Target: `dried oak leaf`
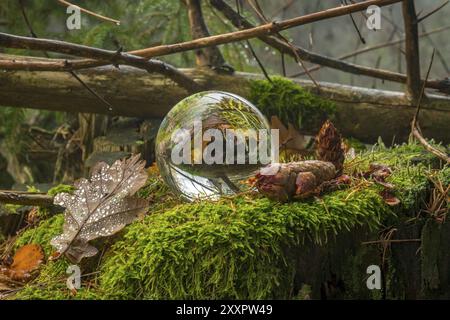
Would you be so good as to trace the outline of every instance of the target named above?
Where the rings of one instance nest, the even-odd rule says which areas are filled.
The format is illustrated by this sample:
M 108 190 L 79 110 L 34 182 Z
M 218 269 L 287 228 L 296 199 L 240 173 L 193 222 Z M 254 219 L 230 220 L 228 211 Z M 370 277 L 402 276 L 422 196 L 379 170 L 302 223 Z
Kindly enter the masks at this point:
M 32 272 L 38 269 L 39 265 L 43 262 L 44 258 L 44 254 L 42 249 L 40 245 L 34 244 L 25 245 L 18 249 L 13 258 L 13 262 L 9 267 L 1 269 L 2 273 L 9 277 L 11 279 L 15 281 L 22 281 L 24 282 L 32 278 Z
M 72 194 L 62 193 L 55 195 L 54 203 L 66 208 L 65 213 L 65 221 L 62 234 L 52 239 L 51 243 L 56 249 L 58 253 L 55 258 L 64 254 L 70 261 L 78 263 L 82 258 L 96 255 L 98 250 L 87 242 L 91 240 L 112 235 L 143 215 L 148 207 L 148 201 L 133 196 L 146 182 L 148 175 L 144 168 L 145 162 L 139 160 L 140 155 L 135 155 L 128 159 L 118 160 L 111 166 L 103 162 L 97 163 L 92 169 L 90 180 L 80 179 L 74 185 L 77 190 Z

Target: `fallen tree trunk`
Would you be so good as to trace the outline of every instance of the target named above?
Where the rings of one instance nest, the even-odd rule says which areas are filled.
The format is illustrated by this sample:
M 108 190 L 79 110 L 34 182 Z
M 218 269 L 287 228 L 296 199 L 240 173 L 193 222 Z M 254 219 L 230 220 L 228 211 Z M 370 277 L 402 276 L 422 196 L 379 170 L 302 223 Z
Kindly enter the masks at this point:
M 78 71 L 80 78 L 90 87 L 101 94 L 114 107 L 110 111 L 66 72 L 0 71 L 0 105 L 5 106 L 52 110 L 57 111 L 94 113 L 146 118 L 161 118 L 179 101 L 188 95 L 186 90 L 178 86 L 172 81 L 159 74 L 150 74 L 132 67 L 123 66 L 119 69 L 109 66 L 101 67 Z M 336 84 L 322 83 L 320 89 L 316 88 L 311 81 L 301 80 L 293 80 L 301 85 L 319 95 L 336 102 L 337 108 L 334 122 L 344 136 L 353 137 L 365 142 L 375 142 L 380 135 L 389 144 L 393 139 L 397 142 L 406 140 L 410 131 L 409 124 L 414 115 L 415 109 L 401 92 L 395 92 L 362 88 Z M 430 95 L 422 104 L 420 124 L 424 135 L 449 144 L 448 124 L 450 120 L 450 98 L 442 95 Z M 236 73 L 232 75 L 225 75 L 202 69 L 182 69 L 182 71 L 207 89 L 222 90 L 249 97 L 251 79 L 261 79 L 261 76 L 247 73 Z M 318 128 L 314 128 L 314 132 L 304 132 L 316 135 Z

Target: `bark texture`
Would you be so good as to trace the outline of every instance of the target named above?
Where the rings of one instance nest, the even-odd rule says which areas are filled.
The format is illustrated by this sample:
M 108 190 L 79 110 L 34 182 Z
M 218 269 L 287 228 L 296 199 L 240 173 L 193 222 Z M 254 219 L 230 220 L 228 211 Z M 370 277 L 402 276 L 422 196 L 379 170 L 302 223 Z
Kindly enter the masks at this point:
M 57 111 L 94 113 L 145 118 L 162 118 L 178 101 L 190 94 L 170 80 L 159 74 L 153 74 L 131 67 L 124 66 L 119 69 L 112 67 L 101 67 L 79 71 L 80 78 L 92 88 L 103 95 L 113 106 L 111 111 L 82 87 L 77 81 L 66 72 L 0 71 L 0 105 L 5 106 L 52 110 Z M 415 107 L 410 104 L 404 93 L 362 88 L 321 82 L 320 92 L 309 80 L 294 80 L 299 84 L 319 95 L 336 102 L 336 114 L 333 122 L 344 137 L 353 137 L 365 142 L 375 142 L 380 135 L 387 144 L 406 140 L 410 132 L 410 122 L 415 112 Z M 450 122 L 450 98 L 445 96 L 429 94 L 422 104 L 420 124 L 425 137 L 449 143 L 448 126 Z M 224 90 L 245 97 L 249 96 L 251 79 L 262 79 L 258 75 L 246 73 L 236 73 L 232 75 L 218 74 L 212 71 L 195 69 L 184 69 L 182 71 L 209 90 Z M 319 131 L 318 127 L 306 133 L 314 135 Z

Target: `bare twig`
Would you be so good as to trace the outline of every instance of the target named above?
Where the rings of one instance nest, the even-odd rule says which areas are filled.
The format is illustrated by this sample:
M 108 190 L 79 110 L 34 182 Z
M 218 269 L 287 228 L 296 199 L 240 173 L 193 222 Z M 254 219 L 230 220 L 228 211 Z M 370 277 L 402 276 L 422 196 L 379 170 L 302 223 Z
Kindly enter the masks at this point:
M 297 48 L 284 36 L 278 32 L 277 33 L 273 34 L 291 48 L 293 55 L 294 53 L 294 58 L 297 63 L 304 71 L 315 85 L 318 89 L 321 86 L 318 83 L 312 76 L 309 72 L 300 56 L 297 52 Z M 248 0 L 248 1 L 250 5 L 260 18 L 261 20 L 265 22 L 269 22 L 266 17 L 258 3 L 257 0 Z M 240 14 L 239 12 L 238 10 L 238 14 Z
M 165 75 L 191 92 L 200 90 L 200 86 L 194 81 L 173 67 L 161 61 L 152 59 L 150 60 L 137 56 L 119 51 L 112 51 L 85 46 L 62 41 L 24 37 L 0 33 L 0 46 L 14 48 L 36 50 L 41 50 L 61 53 L 96 59 L 95 64 L 100 65 L 110 63 L 114 65 L 123 64 L 133 66 L 151 72 L 156 72 Z M 70 60 L 66 60 L 64 70 L 74 70 L 73 64 Z M 13 65 L 18 63 L 26 66 L 28 62 L 7 61 L 3 66 L 4 68 L 8 64 Z M 55 64 L 56 69 L 62 66 Z
M 448 164 L 450 164 L 450 157 L 445 153 L 429 144 L 427 140 L 422 136 L 420 128 L 418 124 L 418 118 L 420 110 L 421 104 L 425 91 L 425 85 L 423 85 L 420 94 L 417 104 L 416 112 L 411 123 L 411 130 L 412 134 L 424 147 L 424 148 L 444 161 Z M 431 59 L 427 72 L 426 79 L 428 79 L 434 59 L 435 51 L 434 49 L 433 51 Z
M 100 95 L 94 90 L 85 83 L 73 70 L 69 70 L 68 72 L 89 92 L 96 97 L 100 101 L 108 107 L 108 110 L 112 110 L 112 106 L 107 100 Z M 25 22 L 32 37 L 34 38 L 38 38 L 37 34 L 35 33 L 26 13 L 24 3 L 23 5 L 23 0 L 19 0 L 19 2 L 21 9 L 22 14 Z M 44 51 L 44 55 L 49 59 L 49 55 Z
M 360 31 L 352 14 L 350 12 L 349 16 L 355 29 L 360 40 L 363 44 L 366 44 L 366 42 Z M 345 0 L 341 0 L 341 5 L 347 5 L 347 1 Z
M 417 23 L 419 23 L 423 21 L 425 19 L 437 12 L 447 5 L 450 1 L 449 0 L 447 1 L 438 7 L 434 9 L 428 13 L 422 16 L 417 18 Z
M 343 55 L 338 57 L 339 60 L 346 59 L 357 56 L 361 54 L 392 46 L 397 45 L 404 43 L 405 38 L 398 39 L 400 40 L 389 41 L 357 50 Z M 448 26 L 440 27 L 432 30 L 428 32 L 424 32 L 419 34 L 419 38 L 442 32 L 450 29 L 450 25 Z M 318 70 L 322 68 L 321 64 L 308 69 L 309 72 L 313 72 Z M 292 75 L 292 77 L 302 76 L 306 73 L 303 72 Z
M 246 40 L 246 44 L 251 54 L 256 61 L 257 63 L 264 75 L 267 80 L 272 83 L 272 80 L 269 75 L 264 66 L 257 55 L 251 44 L 249 40 Z M 237 0 L 235 1 L 236 5 L 236 9 L 239 14 L 240 14 L 241 8 L 239 0 Z
M 296 52 L 303 60 L 342 71 L 365 76 L 374 77 L 379 79 L 402 83 L 406 83 L 407 75 L 386 70 L 377 69 L 350 63 L 341 60 L 328 57 L 315 53 L 311 52 L 300 47 L 296 46 Z M 230 20 L 234 26 L 240 29 L 245 28 L 247 29 L 255 27 L 236 12 L 222 0 L 210 0 L 211 5 L 223 13 L 226 18 Z M 295 56 L 291 47 L 279 39 L 273 36 L 265 34 L 257 37 L 267 44 L 273 47 L 279 51 L 288 55 Z M 427 82 L 427 87 L 439 90 L 445 92 L 450 91 L 450 84 L 443 80 L 431 80 Z
M 0 190 L 0 202 L 2 203 L 22 205 L 39 206 L 48 207 L 53 205 L 53 197 L 48 195 L 44 193 L 35 193 L 15 191 L 4 190 Z
M 120 21 L 115 19 L 110 18 L 96 13 L 83 8 L 77 5 L 75 5 L 67 1 L 63 0 L 56 0 L 61 4 L 62 4 L 66 6 L 71 6 L 76 7 L 80 9 L 80 11 L 97 18 L 101 20 L 115 23 L 116 25 L 120 25 Z
M 379 240 L 363 242 L 361 243 L 362 245 L 377 244 L 382 244 L 399 243 L 407 243 L 416 242 L 420 242 L 423 240 L 419 239 L 385 239 L 387 240 L 382 239 L 384 240 Z

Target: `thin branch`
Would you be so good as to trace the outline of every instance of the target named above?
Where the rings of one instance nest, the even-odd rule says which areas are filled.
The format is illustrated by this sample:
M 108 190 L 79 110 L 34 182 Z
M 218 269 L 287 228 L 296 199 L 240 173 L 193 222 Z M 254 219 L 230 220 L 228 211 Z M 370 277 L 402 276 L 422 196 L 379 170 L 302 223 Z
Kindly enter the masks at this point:
M 420 242 L 423 240 L 419 239 L 388 239 L 384 240 L 384 239 L 382 240 L 377 240 L 364 242 L 360 243 L 363 245 L 376 244 L 381 244 L 398 243 L 407 243 L 416 242 Z
M 444 67 L 446 74 L 450 74 L 450 69 L 446 61 L 445 57 L 441 54 L 440 50 L 436 49 L 436 55 L 443 67 Z M 435 43 L 431 37 L 428 36 L 424 38 L 430 43 L 430 45 L 434 48 L 438 47 L 435 44 Z M 421 25 L 423 33 L 426 33 L 426 28 L 424 24 Z M 420 38 L 420 35 L 419 36 Z
M 133 66 L 147 71 L 160 73 L 168 77 L 191 92 L 201 90 L 200 86 L 194 81 L 182 73 L 172 66 L 161 61 L 152 59 L 150 60 L 130 54 L 119 51 L 112 51 L 85 46 L 62 41 L 45 39 L 38 39 L 18 36 L 0 33 L 0 46 L 11 48 L 35 50 L 41 50 L 67 54 L 96 59 L 100 61 L 95 61 L 95 65 L 111 64 L 116 65 L 121 64 Z M 6 69 L 9 65 L 12 68 L 18 64 L 22 67 L 27 66 L 30 62 L 11 60 L 4 62 L 1 66 Z M 70 60 L 65 60 L 63 69 L 68 70 L 75 70 L 74 65 Z M 57 69 L 61 69 L 61 62 L 56 62 L 52 64 Z M 43 65 L 40 61 L 37 65 Z
M 449 0 L 447 1 L 438 7 L 434 9 L 428 13 L 421 17 L 417 18 L 417 23 L 419 23 L 423 21 L 425 19 L 437 12 L 447 5 L 450 1 Z
M 131 53 L 139 56 L 148 57 L 153 57 L 193 50 L 210 46 L 214 46 L 234 42 L 240 41 L 280 32 L 280 31 L 307 24 L 340 16 L 359 11 L 364 10 L 371 5 L 385 6 L 400 2 L 401 0 L 370 0 L 356 4 L 328 9 L 323 11 L 302 16 L 277 22 L 273 22 L 265 24 L 252 28 L 224 34 L 207 37 L 170 45 L 164 45 L 132 51 Z
M 269 75 L 264 66 L 257 55 L 251 44 L 249 40 L 246 40 L 246 44 L 251 54 L 256 61 L 259 67 L 263 73 L 266 79 L 271 83 L 273 83 L 273 82 Z M 238 0 L 236 0 L 235 3 L 237 12 L 240 13 L 241 9 L 240 1 Z
M 385 80 L 402 83 L 406 83 L 407 75 L 386 70 L 372 68 L 351 63 L 328 57 L 315 53 L 311 52 L 300 47 L 296 46 L 296 51 L 301 58 L 306 61 L 339 70 L 345 72 L 372 77 Z M 223 13 L 226 18 L 237 28 L 247 28 L 246 31 L 254 26 L 244 18 L 238 14 L 222 0 L 210 0 L 211 5 Z M 282 41 L 273 36 L 265 34 L 264 35 L 258 36 L 258 38 L 279 51 L 288 55 L 295 56 L 291 48 Z M 427 82 L 427 87 L 439 90 L 443 92 L 450 92 L 450 84 L 445 80 L 431 80 Z
M 418 118 L 420 110 L 422 100 L 424 96 L 425 92 L 425 87 L 423 84 L 417 104 L 416 112 L 411 123 L 411 130 L 412 134 L 424 147 L 424 148 L 444 161 L 448 164 L 450 164 L 450 157 L 445 153 L 429 144 L 427 140 L 422 136 L 420 128 L 418 124 Z M 434 58 L 435 50 L 433 50 L 431 60 L 427 72 L 426 79 L 428 78 L 430 73 Z
M 0 190 L 0 202 L 2 203 L 20 205 L 40 206 L 45 207 L 53 206 L 53 197 L 48 195 L 44 193 L 35 193 L 15 191 L 4 190 Z
M 100 95 L 94 90 L 85 83 L 73 70 L 69 70 L 68 72 L 87 90 L 104 104 L 108 107 L 108 110 L 112 111 L 112 106 L 107 100 Z M 38 38 L 37 34 L 35 33 L 26 13 L 24 3 L 23 5 L 23 0 L 19 0 L 19 2 L 21 9 L 22 14 L 26 24 L 30 33 L 33 38 Z M 48 52 L 44 51 L 44 55 L 48 58 L 49 58 Z
M 352 14 L 350 12 L 349 16 L 355 29 L 360 40 L 363 44 L 366 44 L 366 42 L 360 31 Z M 341 0 L 341 5 L 346 5 L 348 4 L 346 0 Z
M 405 39 L 406 38 L 402 38 L 402 39 L 391 41 L 386 42 L 360 49 L 343 55 L 336 58 L 340 60 L 346 59 L 357 56 L 361 54 L 392 46 L 398 45 L 404 43 Z M 450 29 L 450 25 L 434 29 L 428 32 L 424 32 L 419 34 L 419 38 L 428 36 L 433 34 L 442 32 Z M 321 65 L 317 65 L 308 69 L 309 72 L 313 72 L 318 70 L 323 67 Z M 293 75 L 290 77 L 295 77 L 304 75 L 306 73 L 302 72 Z
M 288 39 L 278 32 L 277 31 L 274 35 L 282 41 L 291 48 L 293 55 L 294 53 L 294 58 L 297 63 L 304 71 L 315 85 L 318 89 L 321 86 L 318 83 L 312 76 L 308 71 L 307 68 L 304 63 L 300 56 L 297 52 L 297 49 Z M 268 22 L 268 21 L 257 1 L 258 0 L 248 0 L 248 1 L 250 5 L 260 18 L 263 21 Z M 240 14 L 239 12 L 238 10 L 238 14 Z
M 101 20 L 111 22 L 117 24 L 115 25 L 120 25 L 120 21 L 115 19 L 110 18 L 96 13 L 83 8 L 77 5 L 75 5 L 67 1 L 63 0 L 56 0 L 61 4 L 62 4 L 66 6 L 71 6 L 76 7 L 80 9 L 80 11 L 97 18 Z

